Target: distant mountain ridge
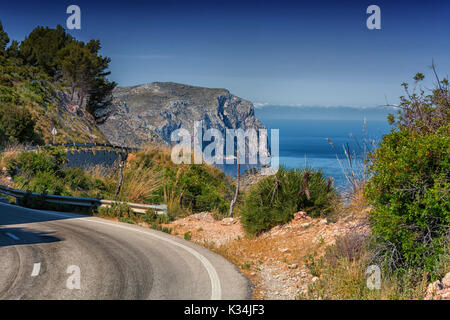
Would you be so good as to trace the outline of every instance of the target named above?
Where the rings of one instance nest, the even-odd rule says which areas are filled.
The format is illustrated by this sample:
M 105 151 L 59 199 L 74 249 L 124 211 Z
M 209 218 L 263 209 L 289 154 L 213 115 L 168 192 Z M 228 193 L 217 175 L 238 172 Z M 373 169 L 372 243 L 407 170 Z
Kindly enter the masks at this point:
M 112 144 L 122 145 L 132 147 L 141 147 L 149 143 L 164 144 L 170 144 L 170 136 L 173 131 L 179 128 L 185 128 L 192 134 L 195 121 L 203 120 L 205 128 L 215 128 L 220 130 L 240 128 L 244 129 L 253 128 L 264 128 L 263 124 L 255 117 L 255 108 L 251 102 L 231 94 L 228 90 L 207 88 L 169 82 L 154 82 L 148 84 L 126 87 L 118 87 L 114 89 L 112 103 L 111 105 L 96 112 L 96 117 L 99 122 L 98 127 Z

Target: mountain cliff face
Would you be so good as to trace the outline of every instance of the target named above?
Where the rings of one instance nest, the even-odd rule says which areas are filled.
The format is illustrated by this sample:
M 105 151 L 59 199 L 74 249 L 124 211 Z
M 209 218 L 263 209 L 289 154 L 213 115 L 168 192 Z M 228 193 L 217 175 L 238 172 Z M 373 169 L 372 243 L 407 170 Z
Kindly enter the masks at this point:
M 117 87 L 113 92 L 112 104 L 108 107 L 97 112 L 96 116 L 99 120 L 99 128 L 112 144 L 124 145 L 132 147 L 141 147 L 149 143 L 155 143 L 170 144 L 170 136 L 173 131 L 179 128 L 184 128 L 193 134 L 194 121 L 203 120 L 206 127 L 222 130 L 236 128 L 265 128 L 255 116 L 252 103 L 231 94 L 227 89 L 212 89 L 168 82 L 153 82 L 153 83 L 130 87 Z

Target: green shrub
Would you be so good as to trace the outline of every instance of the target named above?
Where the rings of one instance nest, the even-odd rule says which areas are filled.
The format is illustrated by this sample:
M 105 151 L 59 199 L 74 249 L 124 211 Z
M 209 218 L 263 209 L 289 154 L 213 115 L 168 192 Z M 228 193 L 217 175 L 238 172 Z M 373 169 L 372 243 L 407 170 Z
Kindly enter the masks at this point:
M 31 177 L 39 173 L 45 172 L 54 173 L 61 176 L 62 170 L 61 168 L 63 164 L 67 162 L 67 158 L 65 150 L 60 147 L 47 146 L 47 147 L 42 148 L 40 152 L 21 152 L 18 157 L 7 164 L 7 171 L 13 176 L 19 173 Z
M 433 89 L 424 89 L 421 84 L 425 77 L 422 73 L 418 73 L 413 77 L 414 81 L 413 89 L 411 92 L 409 84 L 405 83 L 402 84 L 405 91 L 405 95 L 400 97 L 400 102 L 398 106 L 396 115 L 390 114 L 388 118 L 389 123 L 394 124 L 401 131 L 407 131 L 425 134 L 435 132 L 450 122 L 450 84 L 447 78 L 439 79 L 435 69 L 434 63 L 432 63 L 432 67 L 435 73 L 435 85 Z
M 21 106 L 14 105 L 2 103 L 0 105 L 0 130 L 6 137 L 2 139 L 12 142 L 27 142 L 32 141 L 35 137 L 34 127 L 35 125 L 30 113 L 25 107 Z
M 450 204 L 448 192 L 450 188 L 450 147 L 449 124 L 435 133 L 419 134 L 413 131 L 396 131 L 384 136 L 379 148 L 370 155 L 373 164 L 369 167 L 372 176 L 365 189 L 365 193 L 373 208 L 370 214 L 372 225 L 372 231 L 378 243 L 378 261 L 390 270 L 402 269 L 412 267 L 423 267 L 426 271 L 433 272 L 437 258 L 448 250 L 450 215 Z
M 192 235 L 191 231 L 188 231 L 184 233 L 184 239 L 190 241 L 192 239 Z
M 172 233 L 172 228 L 165 227 L 155 223 L 154 223 L 150 225 L 150 228 L 156 230 L 164 232 L 170 234 Z
M 150 225 L 153 223 L 155 223 L 158 217 L 157 213 L 153 210 L 152 209 L 148 209 L 145 214 L 141 217 L 144 222 Z
M 63 182 L 64 173 L 60 168 L 66 161 L 66 155 L 63 149 L 52 147 L 45 147 L 39 152 L 21 152 L 16 159 L 14 159 L 8 162 L 7 167 L 8 172 L 13 176 L 15 181 L 19 188 L 29 190 L 33 192 L 42 193 L 46 192 L 50 194 L 61 195 L 69 195 Z
M 148 209 L 145 214 L 141 216 L 141 219 L 145 222 L 150 225 L 153 223 L 160 224 L 166 224 L 170 222 L 171 220 L 171 218 L 166 214 L 158 214 L 152 209 Z
M 111 206 L 107 207 L 100 207 L 98 210 L 99 215 L 109 217 L 116 218 L 120 219 L 118 220 L 124 222 L 135 221 L 136 219 L 136 215 L 128 204 L 124 203 L 112 203 Z
M 46 193 L 54 195 L 70 195 L 64 192 L 66 187 L 63 182 L 60 178 L 49 172 L 39 172 L 25 184 L 25 188 L 33 192 L 42 193 Z
M 305 265 L 308 269 L 312 276 L 316 277 L 320 277 L 324 266 L 324 257 L 317 259 L 316 258 L 317 253 L 315 252 L 312 254 L 308 254 L 305 259 Z
M 241 265 L 241 269 L 245 270 L 249 270 L 251 268 L 251 264 L 249 263 L 245 263 Z
M 64 171 L 64 182 L 73 190 L 81 189 L 82 190 L 87 190 L 93 187 L 94 183 L 91 180 L 86 174 L 84 170 L 78 167 L 74 168 L 69 168 L 65 170 Z
M 67 162 L 67 158 L 66 151 L 60 147 L 45 146 L 38 152 L 21 152 L 16 159 L 10 160 L 6 166 L 8 171 L 13 177 L 18 188 L 28 190 L 39 193 L 46 192 L 50 194 L 60 195 L 90 197 L 101 197 L 102 194 L 107 193 L 108 189 L 103 181 L 88 175 L 85 171 L 80 168 L 73 168 L 63 169 L 63 165 Z
M 171 219 L 170 218 L 167 214 L 158 214 L 156 218 L 156 223 L 161 224 L 166 224 L 170 223 Z
M 314 217 L 325 216 L 332 212 L 337 194 L 332 184 L 332 180 L 327 180 L 321 171 L 316 171 L 308 169 L 300 170 L 295 169 L 289 170 L 280 168 L 276 174 L 265 178 L 258 182 L 255 186 L 251 187 L 245 197 L 243 206 L 240 212 L 244 229 L 251 235 L 256 235 L 277 225 L 289 222 L 293 218 L 293 214 L 301 210 L 305 210 L 310 216 Z
M 207 211 L 214 211 L 220 214 L 226 214 L 229 208 L 229 204 L 233 191 L 232 187 L 225 175 L 216 168 L 209 168 L 204 165 L 188 165 L 184 166 L 163 168 L 164 173 L 162 185 L 146 201 L 153 203 L 166 203 L 168 207 L 169 216 L 178 216 L 186 212 L 193 213 Z M 148 156 L 144 156 L 142 161 L 149 163 Z
M 182 187 L 179 192 L 183 194 L 181 203 L 184 208 L 194 212 L 210 211 L 219 208 L 222 210 L 227 207 L 227 203 L 225 200 L 225 196 L 224 192 L 227 188 L 224 181 L 224 177 L 214 177 L 204 166 L 198 165 L 192 165 L 179 179 L 178 185 Z

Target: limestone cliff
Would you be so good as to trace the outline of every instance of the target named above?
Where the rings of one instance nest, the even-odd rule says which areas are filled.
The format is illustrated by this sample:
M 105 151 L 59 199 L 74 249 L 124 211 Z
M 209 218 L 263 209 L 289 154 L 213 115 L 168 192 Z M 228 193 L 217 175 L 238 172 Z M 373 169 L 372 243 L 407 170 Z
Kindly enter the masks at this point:
M 212 89 L 168 82 L 153 82 L 153 83 L 129 87 L 117 87 L 113 92 L 112 104 L 107 108 L 97 111 L 96 115 L 99 120 L 99 128 L 112 144 L 123 145 L 134 147 L 141 147 L 149 143 L 161 143 L 170 144 L 170 136 L 173 131 L 179 128 L 185 128 L 192 133 L 194 121 L 203 120 L 207 128 L 216 128 L 223 131 L 228 128 L 260 128 L 264 127 L 255 116 L 253 103 L 231 94 L 227 89 Z

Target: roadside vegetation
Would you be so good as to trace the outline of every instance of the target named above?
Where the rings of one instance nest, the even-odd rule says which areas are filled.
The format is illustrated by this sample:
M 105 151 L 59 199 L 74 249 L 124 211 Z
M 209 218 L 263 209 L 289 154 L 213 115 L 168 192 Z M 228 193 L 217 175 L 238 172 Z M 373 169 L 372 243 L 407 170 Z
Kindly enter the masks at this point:
M 129 166 L 124 172 L 125 176 L 128 171 L 132 174 L 136 172 L 150 171 L 158 177 L 159 184 L 155 185 L 154 191 L 145 198 L 146 201 L 157 204 L 167 203 L 169 216 L 176 217 L 198 212 L 209 211 L 214 213 L 218 218 L 223 217 L 228 214 L 229 206 L 234 190 L 233 182 L 231 178 L 227 176 L 219 169 L 213 166 L 205 164 L 197 165 L 182 164 L 178 165 L 174 164 L 171 160 L 170 148 L 154 148 L 150 147 L 145 150 L 136 154 L 136 157 L 130 161 Z M 133 185 L 133 192 L 140 190 Z M 127 180 L 131 182 L 132 178 Z
M 411 269 L 422 269 L 435 278 L 442 275 L 435 268 L 442 256 L 448 254 L 450 235 L 450 200 L 449 196 L 450 184 L 450 107 L 449 84 L 447 79 L 440 80 L 436 75 L 436 87 L 430 92 L 426 92 L 421 88 L 416 92 L 410 92 L 408 85 L 403 84 L 407 96 L 402 97 L 397 116 L 392 115 L 388 118 L 398 129 L 384 136 L 379 148 L 369 155 L 371 163 L 369 167 L 372 177 L 366 187 L 365 193 L 373 209 L 370 214 L 373 232 L 378 250 L 376 258 L 385 270 L 402 272 Z M 423 74 L 417 74 L 414 78 L 416 88 L 424 78 Z
M 148 148 L 135 154 L 131 154 L 123 166 L 121 187 L 118 191 L 120 176 L 118 166 L 113 170 L 96 167 L 86 170 L 79 168 L 66 168 L 67 160 L 67 152 L 63 147 L 46 146 L 37 151 L 21 151 L 17 148 L 11 151 L 3 153 L 0 159 L 0 165 L 6 169 L 6 173 L 11 177 L 13 187 L 27 191 L 48 194 L 70 196 L 88 197 L 121 201 L 156 204 L 167 204 L 169 219 L 204 211 L 212 211 L 219 219 L 227 214 L 234 187 L 230 178 L 217 168 L 207 165 L 185 165 L 177 166 L 170 160 L 170 150 L 159 148 Z M 120 219 L 133 220 L 134 214 L 128 216 L 125 208 L 118 206 L 99 213 L 109 217 L 115 216 Z M 159 217 L 152 222 L 160 223 L 168 221 L 161 221 Z M 34 208 L 41 202 L 35 202 Z
M 121 203 L 117 202 L 107 207 L 100 207 L 94 215 L 104 218 L 116 219 L 118 221 L 133 224 L 145 224 L 150 228 L 170 234 L 173 229 L 160 225 L 169 221 L 168 215 L 161 215 L 152 210 L 149 210 L 143 214 L 138 214 L 134 212 L 129 205 L 125 203 Z
M 401 99 L 397 114 L 388 116 L 388 121 L 395 126 L 379 143 L 369 142 L 364 144 L 364 152 L 356 167 L 354 153 L 346 147 L 347 164 L 342 166 L 349 183 L 346 193 L 338 195 L 333 186 L 321 173 L 310 169 L 300 170 L 280 169 L 276 175 L 264 178 L 246 190 L 238 206 L 240 222 L 248 237 L 235 239 L 218 245 L 202 237 L 199 231 L 188 236 L 229 259 L 257 284 L 257 297 L 265 297 L 263 286 L 271 282 L 270 277 L 290 277 L 286 270 L 292 269 L 290 285 L 300 289 L 303 282 L 297 282 L 305 267 L 311 277 L 305 290 L 297 295 L 298 299 L 416 299 L 432 298 L 429 285 L 450 272 L 449 242 L 450 238 L 450 201 L 449 197 L 450 177 L 450 104 L 447 79 L 439 80 L 436 75 L 436 87 L 428 92 L 421 88 L 422 74 L 414 76 L 414 91 L 410 92 L 408 85 L 403 83 L 406 93 Z M 374 270 L 374 266 L 378 266 L 381 273 L 379 289 L 368 287 L 368 278 Z M 282 285 L 268 291 L 271 297 L 279 297 Z M 297 211 L 305 211 L 309 217 L 305 220 L 300 214 L 298 221 L 295 217 Z M 185 230 L 181 224 L 176 231 Z M 190 229 L 198 227 L 191 223 Z M 298 267 L 301 272 L 294 272 Z
M 348 234 L 337 238 L 335 244 L 327 247 L 324 255 L 319 258 L 309 257 L 307 265 L 313 276 L 317 277 L 317 281 L 310 284 L 306 293 L 302 294 L 298 298 L 303 299 L 364 300 L 374 300 L 423 299 L 425 294 L 428 283 L 427 273 L 422 274 L 409 270 L 401 275 L 386 274 L 381 277 L 380 289 L 370 288 L 367 283 L 370 272 L 368 274 L 368 267 L 372 264 L 369 240 L 357 234 Z
M 11 176 L 16 188 L 23 190 L 40 193 L 45 193 L 57 195 L 91 197 L 99 197 L 108 194 L 108 187 L 110 190 L 113 186 L 106 181 L 92 176 L 80 168 L 63 168 L 67 161 L 66 151 L 60 147 L 46 146 L 41 148 L 39 152 L 29 151 L 16 152 L 15 157 L 9 156 L 3 162 L 8 174 Z
M 389 116 L 388 121 L 397 127 L 384 137 L 379 146 L 368 155 L 368 164 L 369 181 L 362 187 L 364 201 L 371 206 L 368 216 L 371 233 L 371 237 L 361 238 L 353 234 L 337 239 L 335 244 L 328 247 L 325 254 L 321 257 L 311 256 L 308 262 L 309 269 L 320 279 L 309 286 L 308 292 L 299 298 L 328 299 L 423 299 L 427 292 L 427 287 L 430 282 L 440 279 L 450 271 L 449 241 L 450 237 L 450 201 L 449 197 L 450 183 L 450 113 L 449 84 L 447 79 L 439 80 L 436 75 L 436 87 L 428 93 L 419 86 L 424 77 L 422 73 L 414 77 L 414 86 L 418 91 L 410 92 L 408 84 L 403 84 L 406 94 L 401 100 L 397 114 Z M 381 288 L 377 290 L 370 290 L 367 285 L 367 269 L 368 265 L 378 265 L 381 269 L 382 275 Z

